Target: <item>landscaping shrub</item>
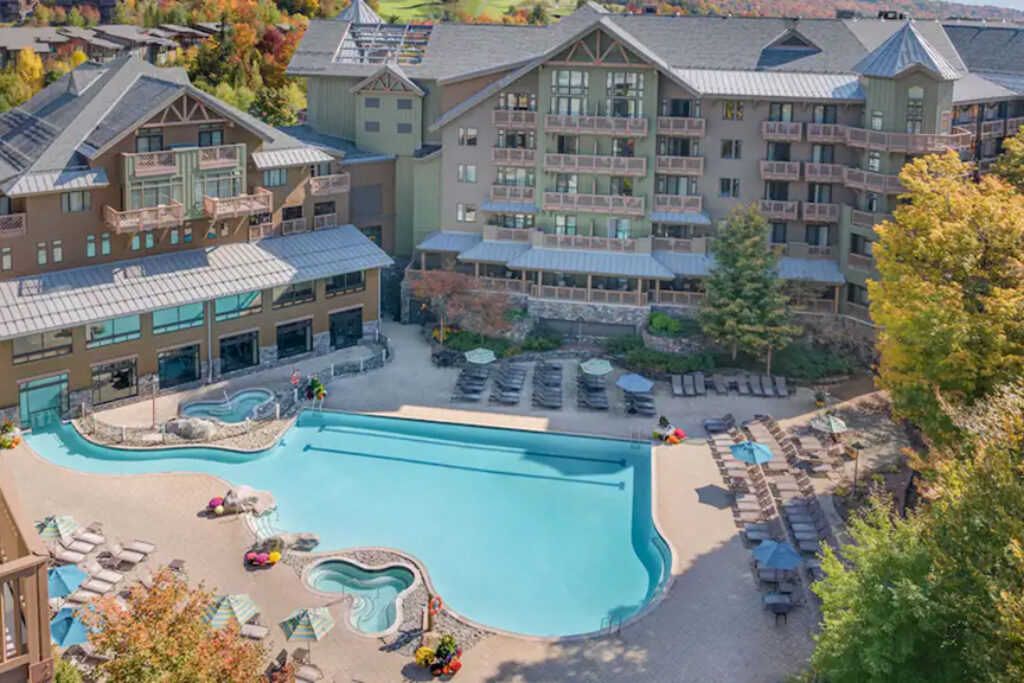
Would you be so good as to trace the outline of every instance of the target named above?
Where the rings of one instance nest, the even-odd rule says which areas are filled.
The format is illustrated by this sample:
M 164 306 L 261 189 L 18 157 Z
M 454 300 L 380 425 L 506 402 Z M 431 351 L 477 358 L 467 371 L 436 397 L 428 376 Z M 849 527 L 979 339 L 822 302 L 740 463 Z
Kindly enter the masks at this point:
M 700 325 L 694 320 L 688 319 L 676 318 L 661 312 L 652 312 L 648 321 L 648 331 L 652 334 L 659 336 L 671 337 L 694 336 L 700 334 Z
M 624 336 L 622 337 L 614 337 L 605 341 L 604 345 L 607 352 L 614 355 L 624 355 L 635 349 L 639 349 L 644 347 L 644 343 L 642 338 L 637 336 Z
M 520 344 L 522 351 L 551 351 L 556 350 L 562 346 L 562 336 L 555 334 L 532 333 Z
M 523 308 L 510 308 L 503 311 L 503 316 L 507 321 L 512 322 L 528 318 L 528 311 Z
M 472 332 L 464 331 L 453 331 L 446 336 L 445 347 L 464 352 L 477 348 L 484 348 L 492 350 L 498 358 L 504 356 L 513 344 L 508 340 L 483 336 Z
M 699 371 L 708 371 L 714 369 L 715 365 L 714 357 L 709 353 L 679 354 L 644 348 L 635 348 L 625 355 L 625 364 L 637 372 L 652 372 L 672 374 L 681 374 Z
M 772 374 L 800 380 L 815 381 L 828 377 L 851 374 L 855 367 L 855 363 L 851 357 L 808 342 L 795 342 L 773 354 L 772 367 Z M 765 358 L 742 353 L 734 361 L 729 353 L 722 352 L 715 355 L 716 364 L 721 367 L 733 367 L 763 372 L 765 368 Z

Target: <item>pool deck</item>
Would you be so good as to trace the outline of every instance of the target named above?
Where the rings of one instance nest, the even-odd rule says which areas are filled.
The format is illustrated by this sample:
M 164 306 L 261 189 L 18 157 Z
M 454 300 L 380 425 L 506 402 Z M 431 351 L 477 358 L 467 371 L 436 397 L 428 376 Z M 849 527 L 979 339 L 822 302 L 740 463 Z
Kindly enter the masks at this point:
M 656 511 L 661 530 L 674 549 L 673 583 L 664 599 L 648 614 L 613 636 L 582 641 L 544 642 L 508 636 L 490 636 L 466 653 L 458 681 L 529 681 L 634 682 L 726 681 L 775 682 L 800 669 L 811 652 L 812 616 L 806 607 L 795 610 L 784 625 L 765 612 L 750 569 L 750 556 L 737 535 L 730 509 L 699 502 L 696 489 L 723 484 L 705 442 L 697 438 L 681 446 L 654 448 Z M 149 540 L 159 547 L 146 567 L 184 558 L 189 577 L 221 592 L 248 592 L 262 609 L 263 624 L 277 624 L 297 607 L 326 605 L 331 601 L 308 592 L 290 567 L 251 572 L 242 565 L 241 552 L 253 539 L 241 519 L 206 519 L 196 515 L 203 502 L 225 490 L 220 480 L 202 474 L 102 475 L 75 472 L 52 465 L 23 445 L 3 454 L 29 512 L 35 520 L 49 514 L 70 514 L 83 524 L 101 521 L 109 538 Z M 528 394 L 518 409 L 448 403 L 456 370 L 431 367 L 416 328 L 389 325 L 385 330 L 397 348 L 396 360 L 380 370 L 329 384 L 328 408 L 498 426 L 625 437 L 651 430 L 652 420 L 628 417 L 618 405 L 610 414 L 577 411 L 567 384 L 566 410 L 553 413 L 530 410 Z M 344 626 L 340 609 L 331 607 L 340 624 L 321 642 L 313 645 L 313 658 L 331 681 L 381 682 L 429 680 L 429 676 L 402 656 L 384 651 L 380 641 L 357 636 Z M 736 397 L 672 398 L 661 383 L 656 391 L 659 410 L 696 437 L 702 435 L 700 420 L 730 412 L 743 419 L 768 412 L 781 419 L 811 410 L 809 391 L 787 400 Z M 274 379 L 268 372 L 227 383 L 229 392 L 253 386 L 273 386 L 291 372 L 287 367 Z M 107 418 L 149 420 L 148 402 L 106 412 Z M 268 648 L 272 655 L 287 646 L 280 630 L 274 626 Z M 157 399 L 179 402 L 181 394 Z M 613 388 L 613 405 L 621 400 Z

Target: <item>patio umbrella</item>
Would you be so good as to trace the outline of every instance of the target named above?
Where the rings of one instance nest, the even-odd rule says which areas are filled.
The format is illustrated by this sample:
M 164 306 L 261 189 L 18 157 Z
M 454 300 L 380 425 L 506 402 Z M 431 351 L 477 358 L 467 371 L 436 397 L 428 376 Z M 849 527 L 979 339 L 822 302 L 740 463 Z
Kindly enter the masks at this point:
M 813 429 L 827 433 L 831 435 L 837 435 L 851 430 L 842 419 L 830 414 L 810 419 L 810 425 Z
M 285 620 L 281 624 L 286 636 L 289 641 L 295 640 L 320 641 L 335 625 L 335 621 L 326 607 L 317 607 L 315 608 L 300 608 Z
M 36 524 L 36 529 L 40 537 L 44 541 L 56 541 L 70 537 L 73 532 L 79 527 L 71 516 L 49 516 Z
M 63 648 L 84 643 L 88 638 L 88 631 L 86 627 L 74 614 L 74 610 L 65 607 L 60 610 L 50 623 L 51 638 L 58 646 Z
M 203 617 L 204 622 L 217 629 L 222 628 L 233 622 L 240 626 L 259 613 L 259 609 L 248 594 L 233 594 L 222 596 L 214 601 L 207 610 Z
M 637 374 L 627 374 L 622 376 L 617 380 L 616 385 L 625 391 L 631 393 L 639 393 L 648 391 L 654 386 L 652 381 Z
M 604 375 L 610 373 L 613 369 L 613 368 L 610 362 L 604 359 L 596 358 L 591 358 L 581 364 L 580 368 L 584 373 L 592 375 Z
M 787 543 L 780 543 L 770 540 L 765 540 L 752 550 L 753 557 L 764 567 L 769 568 L 787 570 L 796 568 L 802 562 L 802 558 L 796 550 Z
M 774 456 L 769 448 L 763 444 L 756 442 L 746 441 L 729 446 L 733 458 L 749 464 L 761 464 L 773 460 Z
M 77 567 L 73 565 L 67 565 L 53 568 L 48 571 L 48 593 L 51 598 L 58 597 L 64 597 L 71 594 L 83 583 L 88 579 L 88 575 Z
M 465 353 L 465 357 L 468 362 L 478 364 L 488 364 L 493 362 L 496 360 L 496 356 L 492 350 L 484 348 L 477 348 Z

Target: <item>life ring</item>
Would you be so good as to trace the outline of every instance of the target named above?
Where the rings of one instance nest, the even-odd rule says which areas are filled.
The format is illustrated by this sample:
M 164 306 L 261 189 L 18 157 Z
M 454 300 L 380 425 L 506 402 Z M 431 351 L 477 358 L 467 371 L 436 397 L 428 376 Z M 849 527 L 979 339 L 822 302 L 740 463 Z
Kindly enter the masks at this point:
M 430 598 L 428 606 L 428 610 L 430 615 L 434 615 L 438 614 L 441 610 L 443 606 L 443 602 L 439 595 L 435 595 Z
M 291 375 L 290 381 L 293 386 L 298 386 L 301 380 L 301 376 L 297 369 Z

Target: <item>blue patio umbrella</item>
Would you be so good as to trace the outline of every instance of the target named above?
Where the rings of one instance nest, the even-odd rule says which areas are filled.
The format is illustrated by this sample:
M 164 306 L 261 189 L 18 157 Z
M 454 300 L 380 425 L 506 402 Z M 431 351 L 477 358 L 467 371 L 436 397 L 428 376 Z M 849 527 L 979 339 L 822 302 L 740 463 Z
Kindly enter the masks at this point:
M 761 464 L 773 460 L 774 456 L 769 448 L 763 444 L 749 441 L 731 445 L 730 450 L 733 457 L 737 460 L 750 464 Z
M 637 374 L 627 374 L 622 376 L 617 380 L 616 385 L 625 391 L 631 393 L 638 393 L 650 391 L 653 386 L 652 381 Z
M 88 575 L 84 572 L 73 565 L 67 565 L 53 568 L 48 571 L 48 592 L 50 597 L 64 597 L 71 594 L 83 583 L 88 579 Z
M 752 554 L 762 567 L 786 570 L 793 569 L 800 565 L 802 559 L 798 552 L 787 543 L 780 543 L 770 540 L 765 540 L 752 550 Z
M 50 622 L 51 637 L 58 647 L 68 647 L 86 642 L 88 638 L 88 629 L 74 614 L 72 608 L 62 608 Z

